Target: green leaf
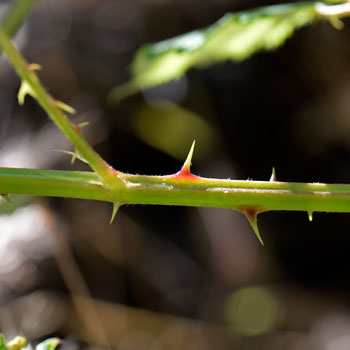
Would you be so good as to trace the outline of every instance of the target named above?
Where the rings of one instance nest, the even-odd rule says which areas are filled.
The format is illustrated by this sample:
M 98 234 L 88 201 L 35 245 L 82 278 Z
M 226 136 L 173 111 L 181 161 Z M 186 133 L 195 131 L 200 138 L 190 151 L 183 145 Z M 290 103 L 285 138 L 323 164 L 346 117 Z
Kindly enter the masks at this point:
M 113 90 L 108 98 L 112 101 L 118 100 L 135 93 L 140 89 L 154 86 L 180 77 L 188 70 L 193 67 L 204 67 L 214 63 L 228 60 L 241 61 L 262 50 L 269 50 L 274 49 L 283 44 L 293 33 L 296 29 L 312 22 L 321 17 L 317 10 L 318 2 L 305 2 L 262 7 L 237 13 L 228 13 L 211 26 L 153 44 L 144 45 L 136 54 L 131 67 L 131 81 Z M 339 1 L 333 0 L 333 4 Z
M 57 346 L 61 343 L 61 340 L 58 338 L 49 338 L 40 343 L 36 346 L 36 350 L 55 350 Z
M 7 345 L 6 347 L 5 339 L 3 335 L 4 334 L 0 334 L 0 350 L 8 350 Z

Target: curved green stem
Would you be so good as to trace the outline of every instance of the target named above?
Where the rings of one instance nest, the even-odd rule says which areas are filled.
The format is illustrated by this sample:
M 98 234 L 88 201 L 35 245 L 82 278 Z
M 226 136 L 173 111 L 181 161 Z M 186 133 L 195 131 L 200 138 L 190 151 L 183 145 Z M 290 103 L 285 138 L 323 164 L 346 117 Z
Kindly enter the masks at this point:
M 13 67 L 22 80 L 22 84 L 26 83 L 28 92 L 34 97 L 52 120 L 69 139 L 82 157 L 86 159 L 90 166 L 100 177 L 103 181 L 105 185 L 115 187 L 119 184 L 113 171 L 109 166 L 93 149 L 81 134 L 80 128 L 74 125 L 64 114 L 60 109 L 55 99 L 50 96 L 39 80 L 34 70 L 30 68 L 29 64 L 25 60 L 9 39 L 2 28 L 0 26 L 0 46 L 6 54 Z
M 13 36 L 21 25 L 33 7 L 39 0 L 18 0 L 7 14 L 3 20 L 2 25 L 5 31 L 9 36 Z

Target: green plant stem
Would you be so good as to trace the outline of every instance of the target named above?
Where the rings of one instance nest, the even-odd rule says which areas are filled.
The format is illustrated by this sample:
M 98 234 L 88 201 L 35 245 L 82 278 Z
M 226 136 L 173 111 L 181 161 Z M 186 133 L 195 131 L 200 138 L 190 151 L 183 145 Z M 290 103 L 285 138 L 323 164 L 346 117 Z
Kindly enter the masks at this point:
M 15 193 L 48 196 L 56 196 L 99 200 L 113 202 L 117 201 L 124 204 L 147 204 L 193 206 L 228 208 L 242 211 L 246 208 L 258 209 L 259 211 L 284 210 L 337 212 L 350 212 L 350 185 L 332 184 L 271 182 L 267 181 L 245 181 L 199 178 L 192 180 L 181 180 L 166 176 L 148 176 L 120 174 L 126 184 L 125 188 L 117 193 L 105 188 L 96 174 L 88 172 L 79 172 L 44 170 L 0 168 L 0 193 Z
M 311 183 L 292 183 L 261 181 L 244 181 L 201 178 L 193 181 L 177 180 L 170 177 L 154 176 L 123 175 L 124 179 L 128 185 L 125 191 L 120 193 L 122 203 L 155 204 L 172 205 L 198 206 L 228 208 L 239 210 L 246 208 L 258 209 L 259 211 L 280 210 L 317 211 L 334 212 L 350 212 L 350 185 L 335 185 Z
M 67 118 L 57 105 L 57 101 L 50 96 L 39 80 L 36 74 L 22 56 L 9 39 L 2 28 L 0 26 L 0 46 L 6 54 L 13 67 L 22 80 L 22 84 L 26 83 L 30 89 L 30 93 L 38 102 L 52 120 L 69 139 L 82 157 L 86 159 L 90 166 L 100 177 L 105 185 L 109 187 L 118 187 L 118 182 L 113 171 L 109 166 L 93 149 L 81 134 L 80 130 Z
M 91 172 L 64 171 L 46 170 L 26 169 L 0 168 L 0 193 L 28 194 L 32 195 L 64 197 L 88 199 L 107 201 L 112 201 L 111 192 L 106 189 L 97 175 Z
M 12 7 L 3 20 L 2 25 L 7 35 L 12 36 L 15 34 L 33 7 L 39 0 L 18 0 Z

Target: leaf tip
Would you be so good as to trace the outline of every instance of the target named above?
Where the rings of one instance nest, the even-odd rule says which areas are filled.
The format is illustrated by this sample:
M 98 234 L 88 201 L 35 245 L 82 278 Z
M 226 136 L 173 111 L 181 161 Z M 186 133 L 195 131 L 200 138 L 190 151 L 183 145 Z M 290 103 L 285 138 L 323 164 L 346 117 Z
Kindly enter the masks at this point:
M 309 221 L 312 222 L 313 220 L 313 211 L 307 211 Z

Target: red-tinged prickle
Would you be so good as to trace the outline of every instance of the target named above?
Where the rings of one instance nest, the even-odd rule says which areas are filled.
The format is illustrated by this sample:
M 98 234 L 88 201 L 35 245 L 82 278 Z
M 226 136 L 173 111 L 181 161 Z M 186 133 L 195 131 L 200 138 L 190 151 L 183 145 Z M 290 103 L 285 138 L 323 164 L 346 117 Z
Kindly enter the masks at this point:
M 170 178 L 180 180 L 194 181 L 199 179 L 199 177 L 191 173 L 190 167 L 194 149 L 195 143 L 195 141 L 193 141 L 192 145 L 184 164 L 179 172 L 175 173 L 177 174 L 170 175 Z
M 81 127 L 80 125 L 74 125 L 74 127 L 77 131 L 78 132 L 80 133 L 82 128 Z
M 178 180 L 185 180 L 190 181 L 188 180 L 194 181 L 194 180 L 196 181 L 200 179 L 201 178 L 191 173 L 189 169 L 184 167 L 178 172 L 172 175 L 170 175 L 170 178 Z
M 264 244 L 260 234 L 257 223 L 257 215 L 265 210 L 264 209 L 263 207 L 245 206 L 241 206 L 243 207 L 237 207 L 236 209 L 240 211 L 246 216 L 258 239 L 263 246 Z
M 74 125 L 74 128 L 80 133 L 83 127 L 87 126 L 89 123 L 90 122 L 84 122 L 77 125 Z
M 52 96 L 50 96 L 51 101 L 53 104 L 53 105 L 57 106 L 57 104 L 59 101 L 55 98 Z
M 257 214 L 262 213 L 260 212 L 264 211 L 263 207 L 245 206 L 241 207 L 237 207 L 237 210 L 241 212 L 247 216 L 250 220 L 254 220 Z
M 33 72 L 35 72 L 41 69 L 41 66 L 37 64 L 33 63 L 28 65 L 28 69 Z
M 113 168 L 109 166 L 109 169 L 111 173 L 117 176 L 119 176 L 119 173 L 121 173 L 117 170 L 116 170 Z

